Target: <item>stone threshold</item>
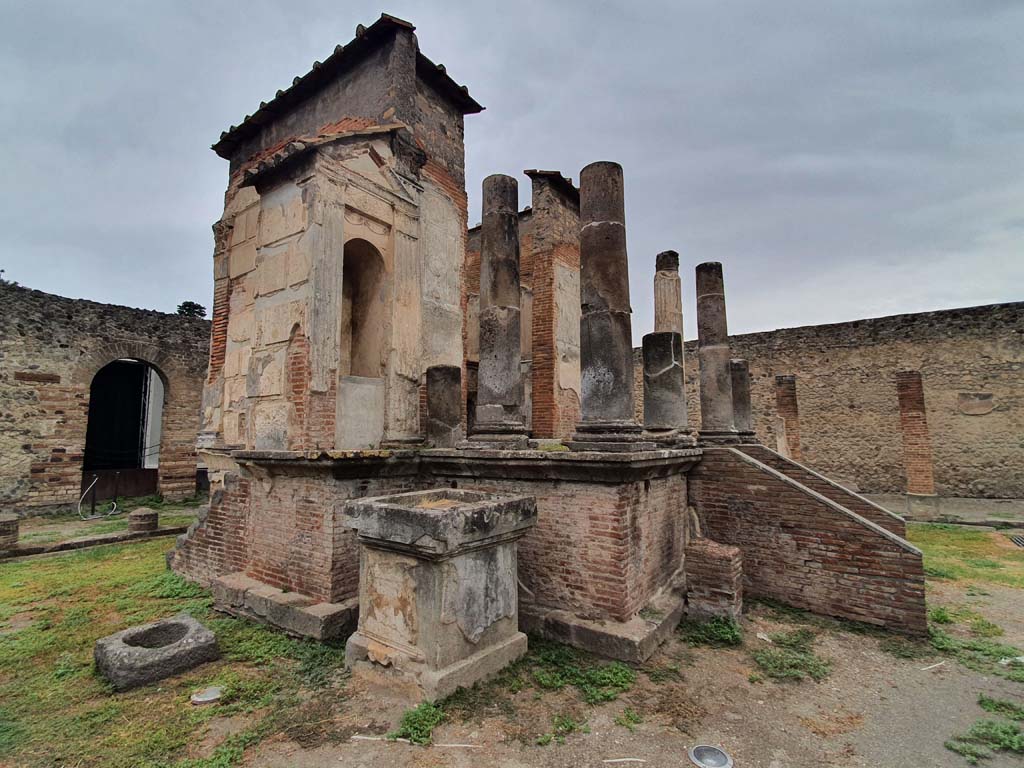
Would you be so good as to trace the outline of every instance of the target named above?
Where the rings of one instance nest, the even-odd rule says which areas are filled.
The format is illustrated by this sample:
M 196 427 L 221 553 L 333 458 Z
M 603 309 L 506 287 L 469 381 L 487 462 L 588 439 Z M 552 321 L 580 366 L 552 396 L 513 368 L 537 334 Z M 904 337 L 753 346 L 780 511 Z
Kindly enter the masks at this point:
M 638 614 L 627 621 L 597 620 L 582 618 L 568 611 L 545 608 L 525 603 L 520 604 L 520 630 L 618 660 L 638 664 L 645 662 L 675 630 L 684 615 L 686 606 L 685 595 L 671 591 L 655 596 Z
M 287 592 L 254 579 L 239 571 L 215 578 L 211 585 L 215 610 L 274 626 L 289 634 L 323 641 L 345 637 L 355 630 L 358 613 L 358 598 L 354 597 L 341 603 L 323 602 L 297 592 Z
M 15 549 L 5 550 L 0 550 L 0 560 L 6 560 L 52 554 L 112 544 L 139 541 L 168 536 L 174 536 L 182 534 L 188 530 L 188 526 L 172 526 L 151 531 L 107 534 L 44 545 L 18 545 Z

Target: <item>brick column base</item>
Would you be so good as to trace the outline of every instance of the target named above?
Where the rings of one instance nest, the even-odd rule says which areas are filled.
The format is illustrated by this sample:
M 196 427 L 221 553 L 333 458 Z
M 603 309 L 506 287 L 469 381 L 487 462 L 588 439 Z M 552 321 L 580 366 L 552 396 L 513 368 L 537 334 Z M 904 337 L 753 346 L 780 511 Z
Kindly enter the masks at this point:
M 687 592 L 687 617 L 701 619 L 717 617 L 738 618 L 742 610 L 743 575 L 742 554 L 738 547 L 719 543 L 707 538 L 692 540 L 685 548 L 685 565 Z

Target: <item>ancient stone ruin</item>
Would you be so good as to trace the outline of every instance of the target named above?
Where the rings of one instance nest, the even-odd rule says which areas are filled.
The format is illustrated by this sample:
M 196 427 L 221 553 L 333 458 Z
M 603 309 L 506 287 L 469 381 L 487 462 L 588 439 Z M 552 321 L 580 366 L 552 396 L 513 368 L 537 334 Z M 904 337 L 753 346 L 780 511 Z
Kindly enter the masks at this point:
M 709 262 L 696 268 L 700 428 L 688 415 L 678 255 L 667 251 L 657 258 L 655 330 L 644 338 L 641 403 L 636 397 L 624 208 L 626 173 L 616 162 L 595 162 L 581 170 L 579 188 L 558 171 L 529 171 L 534 203 L 528 215 L 517 211 L 515 178 L 491 175 L 483 183 L 483 227 L 468 231 L 464 170 L 464 118 L 483 109 L 448 73 L 421 53 L 410 23 L 385 15 L 223 135 L 213 148 L 231 164 L 223 218 L 214 226 L 216 295 L 199 451 L 211 471 L 211 510 L 170 556 L 175 571 L 213 587 L 218 607 L 320 638 L 353 634 L 348 658 L 432 697 L 485 676 L 521 651 L 523 630 L 624 660 L 644 661 L 684 615 L 737 615 L 745 595 L 778 599 L 794 606 L 920 635 L 926 630 L 922 554 L 905 540 L 903 520 L 757 441 L 751 426 L 750 373 L 729 347 L 723 265 Z M 510 497 L 523 499 L 515 509 L 501 511 Z

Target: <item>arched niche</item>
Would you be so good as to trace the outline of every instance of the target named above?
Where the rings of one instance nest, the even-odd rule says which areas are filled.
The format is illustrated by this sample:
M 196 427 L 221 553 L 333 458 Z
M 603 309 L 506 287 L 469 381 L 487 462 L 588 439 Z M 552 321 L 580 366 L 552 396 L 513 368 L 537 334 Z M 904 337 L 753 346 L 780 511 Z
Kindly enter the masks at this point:
M 374 378 L 383 378 L 386 353 L 385 330 L 387 323 L 386 275 L 384 261 L 379 251 L 368 241 L 357 238 L 349 241 L 344 245 L 343 267 L 340 369 L 341 375 Z

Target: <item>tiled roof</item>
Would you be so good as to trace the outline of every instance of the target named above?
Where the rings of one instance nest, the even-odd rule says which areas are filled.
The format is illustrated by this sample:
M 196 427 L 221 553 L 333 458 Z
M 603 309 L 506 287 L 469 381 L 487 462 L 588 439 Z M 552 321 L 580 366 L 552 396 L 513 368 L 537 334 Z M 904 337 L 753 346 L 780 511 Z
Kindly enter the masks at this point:
M 271 102 L 262 102 L 259 109 L 251 115 L 247 115 L 239 125 L 232 125 L 211 148 L 219 155 L 227 159 L 239 144 L 256 134 L 262 126 L 288 111 L 359 61 L 398 30 L 403 29 L 411 31 L 416 29 L 411 23 L 383 13 L 378 20 L 368 27 L 358 26 L 355 37 L 349 44 L 336 46 L 332 55 L 322 62 L 316 61 L 308 73 L 294 79 L 291 87 L 279 91 Z M 461 86 L 448 76 L 444 65 L 436 64 L 418 51 L 416 65 L 417 73 L 462 110 L 463 114 L 477 113 L 485 109 L 471 97 L 466 86 Z

